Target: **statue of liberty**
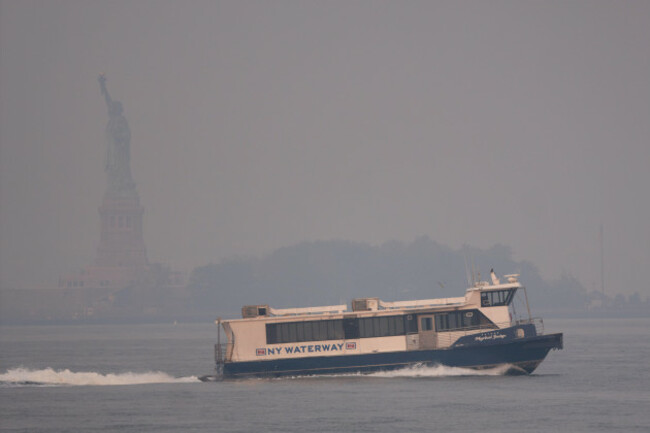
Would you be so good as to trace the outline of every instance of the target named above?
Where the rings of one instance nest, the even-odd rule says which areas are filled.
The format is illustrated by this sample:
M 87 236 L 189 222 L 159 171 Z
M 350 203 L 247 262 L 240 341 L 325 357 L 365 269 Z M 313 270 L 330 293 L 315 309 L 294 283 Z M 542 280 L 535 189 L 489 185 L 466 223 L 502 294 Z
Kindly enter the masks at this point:
M 98 78 L 103 96 L 104 96 L 108 109 L 109 119 L 106 129 L 107 143 L 105 162 L 105 171 L 107 175 L 108 185 L 108 192 L 123 195 L 130 195 L 135 193 L 135 184 L 132 178 L 130 167 L 130 143 L 131 135 L 127 121 L 123 114 L 122 104 L 118 101 L 113 101 L 110 97 L 106 88 L 106 76 L 103 74 Z

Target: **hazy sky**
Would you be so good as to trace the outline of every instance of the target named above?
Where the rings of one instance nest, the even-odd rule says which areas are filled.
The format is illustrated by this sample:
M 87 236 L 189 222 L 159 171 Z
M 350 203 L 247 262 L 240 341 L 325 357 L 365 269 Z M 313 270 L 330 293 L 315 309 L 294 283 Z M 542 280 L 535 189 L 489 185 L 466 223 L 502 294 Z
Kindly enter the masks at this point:
M 606 287 L 611 292 L 649 294 L 650 230 L 650 1 L 187 1 L 1 1 L 0 6 L 0 274 L 2 287 L 53 284 L 60 274 L 92 263 L 99 240 L 99 206 L 107 184 L 103 166 L 107 111 L 97 83 L 98 73 L 106 73 L 112 98 L 121 101 L 132 132 L 132 170 L 145 212 L 145 237 L 149 259 L 185 270 L 235 255 L 259 255 L 304 240 L 345 239 L 380 244 L 389 240 L 411 241 L 422 234 L 453 247 L 510 244 L 518 259 L 532 260 L 547 279 L 572 273 L 589 289 L 600 288 L 600 224 L 604 226 Z

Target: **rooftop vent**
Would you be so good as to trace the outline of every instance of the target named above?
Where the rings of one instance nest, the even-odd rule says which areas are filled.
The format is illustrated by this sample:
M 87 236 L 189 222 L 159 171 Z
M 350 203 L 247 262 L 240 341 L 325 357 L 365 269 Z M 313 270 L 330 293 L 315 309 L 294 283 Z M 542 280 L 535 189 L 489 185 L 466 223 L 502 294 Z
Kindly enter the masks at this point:
M 379 304 L 379 298 L 360 298 L 358 299 L 352 299 L 352 311 L 377 311 Z
M 242 307 L 242 318 L 252 318 L 264 316 L 268 316 L 269 309 L 269 305 L 256 305 L 252 306 L 246 306 Z

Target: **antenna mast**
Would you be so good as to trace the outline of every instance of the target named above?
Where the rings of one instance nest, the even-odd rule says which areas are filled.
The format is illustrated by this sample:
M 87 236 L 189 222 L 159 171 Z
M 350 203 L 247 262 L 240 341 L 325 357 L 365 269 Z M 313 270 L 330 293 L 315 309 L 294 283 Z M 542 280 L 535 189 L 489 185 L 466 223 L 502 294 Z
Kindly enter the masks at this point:
M 599 238 L 600 242 L 600 263 L 601 289 L 602 293 L 605 294 L 604 277 L 604 228 L 602 222 L 600 225 L 600 234 Z
M 476 280 L 475 271 L 474 259 L 472 255 L 470 255 L 472 271 L 472 286 L 475 286 L 477 282 Z M 480 277 L 479 280 L 480 282 Z
M 473 287 L 473 285 L 470 279 L 470 275 L 469 268 L 466 255 L 464 255 L 465 268 L 467 281 L 468 287 Z

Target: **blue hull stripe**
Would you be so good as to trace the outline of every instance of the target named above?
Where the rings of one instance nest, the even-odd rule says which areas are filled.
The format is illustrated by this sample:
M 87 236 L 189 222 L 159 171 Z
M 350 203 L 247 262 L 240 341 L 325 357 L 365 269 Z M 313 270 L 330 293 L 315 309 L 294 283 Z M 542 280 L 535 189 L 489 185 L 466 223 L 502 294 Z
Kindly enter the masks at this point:
M 245 377 L 275 377 L 282 376 L 351 373 L 360 372 L 364 373 L 383 370 L 393 370 L 417 364 L 433 365 L 437 364 L 456 367 L 483 368 L 507 364 L 519 366 L 527 373 L 531 373 L 544 358 L 550 350 L 562 348 L 562 333 L 518 339 L 514 341 L 509 341 L 498 344 L 452 347 L 445 349 L 406 351 L 357 355 L 350 355 L 296 358 L 260 361 L 224 363 L 224 378 Z

